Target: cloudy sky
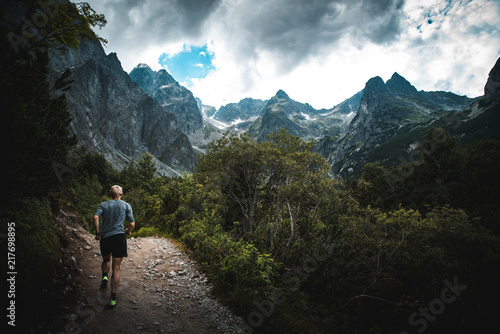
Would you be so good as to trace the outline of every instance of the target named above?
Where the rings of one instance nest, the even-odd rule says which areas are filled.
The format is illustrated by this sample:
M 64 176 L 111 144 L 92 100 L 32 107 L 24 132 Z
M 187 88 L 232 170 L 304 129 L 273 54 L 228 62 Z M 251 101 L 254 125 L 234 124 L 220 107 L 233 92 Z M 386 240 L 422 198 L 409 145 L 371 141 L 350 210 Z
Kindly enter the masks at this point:
M 145 63 L 155 70 L 165 68 L 180 83 L 189 89 L 206 104 L 217 107 L 249 97 L 269 100 L 281 88 L 293 99 L 318 108 L 331 108 L 361 90 L 368 79 L 376 75 L 387 81 L 396 71 L 420 90 L 444 90 L 471 97 L 482 95 L 489 72 L 500 54 L 500 0 L 489 1 L 485 0 L 291 0 L 87 0 L 96 11 L 105 15 L 109 24 L 97 33 L 109 41 L 105 52 L 116 52 L 125 71 L 130 72 L 138 63 Z

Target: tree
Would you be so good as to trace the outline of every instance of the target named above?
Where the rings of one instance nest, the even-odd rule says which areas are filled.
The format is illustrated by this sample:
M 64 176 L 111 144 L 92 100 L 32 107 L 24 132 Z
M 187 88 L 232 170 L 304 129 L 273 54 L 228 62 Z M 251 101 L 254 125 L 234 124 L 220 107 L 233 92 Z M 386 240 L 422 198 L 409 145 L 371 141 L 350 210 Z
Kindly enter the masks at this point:
M 199 181 L 207 186 L 207 191 L 213 190 L 222 197 L 223 202 L 230 212 L 235 208 L 236 214 L 228 218 L 230 226 L 235 221 L 241 221 L 244 234 L 252 234 L 254 227 L 254 218 L 259 192 L 265 178 L 263 166 L 263 153 L 257 142 L 246 133 L 238 135 L 226 133 L 221 139 L 208 145 L 206 154 L 200 158 L 196 166 L 196 177 Z
M 331 195 L 329 191 L 331 181 L 328 178 L 329 167 L 323 157 L 313 151 L 314 143 L 304 141 L 297 136 L 292 135 L 281 128 L 280 132 L 268 135 L 268 141 L 262 144 L 265 155 L 266 182 L 263 186 L 264 206 L 267 210 L 266 217 L 270 218 L 264 229 L 269 236 L 269 250 L 274 250 L 275 256 L 283 260 L 288 256 L 292 248 L 299 249 L 319 220 L 318 213 L 319 206 L 326 196 Z M 295 242 L 295 247 L 291 246 Z
M 263 250 L 272 252 L 274 257 L 283 260 L 289 255 L 292 248 L 298 250 L 318 220 L 317 213 L 319 205 L 326 194 L 328 166 L 320 155 L 312 152 L 313 143 L 307 143 L 283 130 L 278 133 L 270 135 L 267 142 L 258 142 L 246 134 L 227 134 L 222 138 L 209 146 L 205 155 L 201 157 L 196 167 L 195 177 L 205 190 L 214 194 L 221 211 L 221 216 L 225 217 L 225 227 L 229 230 L 238 231 L 246 238 L 254 241 Z M 235 223 L 238 228 L 234 229 Z
M 157 171 L 156 163 L 153 159 L 155 158 L 149 153 L 143 153 L 140 160 L 138 161 L 138 165 L 137 172 L 139 177 L 140 183 L 141 188 L 150 193 L 154 192 L 155 186 L 155 179 Z
M 96 40 L 100 39 L 92 32 L 92 27 L 105 25 L 104 17 L 95 13 L 87 3 L 74 4 L 69 2 L 31 1 L 13 1 L 1 2 L 1 16 L 5 19 L 0 26 L 0 46 L 3 51 L 0 57 L 0 97 L 4 103 L 3 111 L 0 117 L 0 139 L 3 143 L 1 154 L 5 158 L 4 165 L 10 174 L 3 173 L 4 196 L 17 197 L 27 194 L 38 196 L 43 196 L 59 183 L 61 174 L 59 168 L 70 168 L 64 165 L 68 151 L 76 142 L 76 138 L 69 133 L 71 118 L 64 93 L 70 83 L 68 70 L 51 87 L 48 77 L 49 72 L 48 65 L 49 52 L 77 48 L 81 40 Z
M 51 50 L 64 53 L 68 48 L 77 49 L 81 40 L 100 41 L 107 44 L 107 41 L 95 34 L 92 28 L 97 27 L 101 28 L 107 23 L 104 15 L 96 13 L 87 2 L 74 3 L 67 1 L 32 0 L 20 1 L 6 0 L 0 9 L 5 20 L 2 27 L 6 32 L 1 36 L 7 38 L 4 56 L 8 58 L 35 58 L 39 55 Z

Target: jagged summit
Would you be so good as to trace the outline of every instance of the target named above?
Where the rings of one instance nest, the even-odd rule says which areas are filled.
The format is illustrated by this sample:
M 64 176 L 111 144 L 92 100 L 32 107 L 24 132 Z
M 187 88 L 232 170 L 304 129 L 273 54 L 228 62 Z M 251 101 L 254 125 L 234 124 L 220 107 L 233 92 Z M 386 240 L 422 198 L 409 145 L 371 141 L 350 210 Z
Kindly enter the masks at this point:
M 275 97 L 281 99 L 290 99 L 290 98 L 284 91 L 280 89 L 276 94 Z
M 471 104 L 473 99 L 447 92 L 431 92 L 419 91 L 401 75 L 395 72 L 386 83 L 378 75 L 368 80 L 363 91 L 357 111 L 344 135 L 337 138 L 325 137 L 318 145 L 318 149 L 332 164 L 332 170 L 335 175 L 343 175 L 358 168 L 364 164 L 370 152 L 396 135 L 408 131 L 422 124 L 427 124 L 444 116 L 444 111 L 460 110 Z
M 368 109 L 373 109 L 378 106 L 381 101 L 385 101 L 386 98 L 391 95 L 385 83 L 381 77 L 377 76 L 368 80 L 365 86 L 363 95 L 362 95 L 360 103 L 362 107 L 360 110 L 364 112 L 370 111 Z
M 164 110 L 173 114 L 178 122 L 180 130 L 185 134 L 189 135 L 203 128 L 203 118 L 197 102 L 192 93 L 187 89 L 179 84 L 165 69 L 161 69 L 155 72 L 148 66 L 144 64 L 138 64 L 129 74 L 130 78 L 141 87 L 143 91 L 160 103 Z
M 139 69 L 140 68 L 144 68 L 151 69 L 150 66 L 144 63 L 139 63 L 135 68 Z
M 370 93 L 372 92 L 383 93 L 387 93 L 387 87 L 385 83 L 381 77 L 379 75 L 368 80 L 364 87 L 365 95 Z
M 383 80 L 380 76 L 376 76 L 374 77 L 369 79 L 365 85 L 367 87 L 371 87 L 369 88 L 376 87 L 380 87 L 385 86 L 385 82 Z
M 394 95 L 399 96 L 405 95 L 414 96 L 418 95 L 419 93 L 415 87 L 408 81 L 402 76 L 395 72 L 392 76 L 386 83 L 387 88 L 391 91 Z
M 177 81 L 164 69 L 160 69 L 157 73 L 158 74 L 156 78 L 156 84 L 162 86 L 172 84 L 179 85 Z

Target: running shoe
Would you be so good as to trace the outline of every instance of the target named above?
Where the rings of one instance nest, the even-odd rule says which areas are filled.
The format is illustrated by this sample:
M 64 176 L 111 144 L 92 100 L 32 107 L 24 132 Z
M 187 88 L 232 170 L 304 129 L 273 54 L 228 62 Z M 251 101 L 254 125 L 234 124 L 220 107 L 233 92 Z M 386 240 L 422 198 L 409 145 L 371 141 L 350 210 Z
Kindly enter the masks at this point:
M 100 292 L 103 293 L 107 292 L 108 278 L 107 276 L 104 276 L 102 279 L 99 289 Z

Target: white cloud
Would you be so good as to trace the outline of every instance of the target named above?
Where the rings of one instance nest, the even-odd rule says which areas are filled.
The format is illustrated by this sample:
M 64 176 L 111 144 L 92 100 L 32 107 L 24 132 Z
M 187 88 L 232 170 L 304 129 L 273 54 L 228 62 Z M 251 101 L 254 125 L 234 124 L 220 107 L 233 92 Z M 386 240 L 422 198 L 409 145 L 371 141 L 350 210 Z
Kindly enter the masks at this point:
M 407 66 L 409 74 L 407 78 L 420 89 L 431 90 L 449 90 L 456 93 L 473 97 L 482 95 L 489 71 L 493 66 L 499 55 L 500 47 L 500 20 L 498 3 L 483 1 L 471 1 L 465 4 L 458 1 L 454 1 L 445 3 L 437 2 L 442 6 L 422 6 L 418 7 L 414 4 L 408 4 L 408 12 L 411 16 L 401 47 L 406 49 L 408 53 L 418 55 L 412 57 L 412 63 Z M 413 28 L 420 25 L 422 33 Z M 433 23 L 427 23 L 427 18 L 431 19 Z
M 149 64 L 153 69 L 159 69 L 158 59 L 161 54 L 176 54 L 183 50 L 185 45 L 208 45 L 208 51 L 214 54 L 213 63 L 216 69 L 203 79 L 195 79 L 189 89 L 205 103 L 216 107 L 248 97 L 269 99 L 281 88 L 294 100 L 310 103 L 314 108 L 330 108 L 362 89 L 369 78 L 377 75 L 386 80 L 396 71 L 421 90 L 446 90 L 471 96 L 480 96 L 489 72 L 500 53 L 500 19 L 498 2 L 482 0 L 469 1 L 409 0 L 320 0 L 312 2 L 297 0 L 223 0 L 219 1 L 173 0 L 146 0 L 142 1 L 90 0 L 91 7 L 106 15 L 109 24 L 101 34 L 109 40 L 108 52 L 116 51 L 127 73 L 140 62 Z

